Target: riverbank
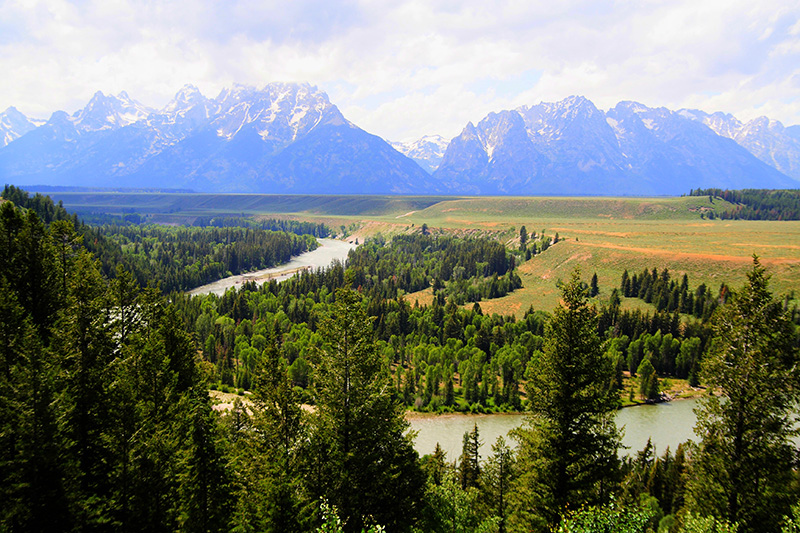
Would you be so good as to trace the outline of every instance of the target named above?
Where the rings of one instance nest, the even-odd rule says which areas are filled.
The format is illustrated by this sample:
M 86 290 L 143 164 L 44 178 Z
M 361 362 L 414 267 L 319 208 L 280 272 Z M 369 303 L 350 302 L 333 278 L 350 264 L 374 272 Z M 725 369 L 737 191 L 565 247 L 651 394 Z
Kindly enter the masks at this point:
M 416 433 L 415 448 L 421 455 L 432 453 L 438 442 L 450 460 L 456 459 L 461 451 L 463 434 L 478 426 L 483 444 L 480 449 L 481 458 L 487 458 L 491 453 L 491 445 L 502 435 L 510 446 L 515 447 L 517 442 L 507 436 L 509 431 L 523 425 L 528 415 L 523 412 L 509 413 L 475 414 L 459 412 L 445 413 L 424 413 L 406 410 L 405 417 L 410 425 L 410 429 Z M 623 432 L 623 447 L 620 451 L 621 455 L 635 452 L 643 448 L 649 438 L 660 452 L 668 446 L 674 450 L 679 443 L 695 437 L 693 430 L 696 420 L 694 413 L 698 398 L 683 397 L 674 401 L 655 404 L 641 404 L 640 409 L 619 409 L 615 415 L 616 424 Z M 231 409 L 236 401 L 240 400 L 247 411 L 252 405 L 249 392 L 242 395 L 213 390 L 209 392 L 213 399 L 214 409 L 223 411 Z M 312 406 L 302 406 L 306 410 L 313 410 Z
M 631 378 L 628 372 L 624 372 L 623 377 L 623 385 L 620 397 L 622 402 L 622 408 L 630 407 L 681 400 L 686 399 L 695 399 L 701 397 L 705 392 L 705 387 L 694 387 L 690 385 L 686 379 L 672 378 L 659 378 L 659 384 L 662 400 L 656 402 L 640 399 L 638 393 L 638 380 L 635 378 Z
M 325 238 L 318 240 L 319 245 L 317 249 L 295 256 L 291 261 L 279 266 L 227 277 L 209 284 L 199 287 L 187 292 L 191 295 L 215 294 L 221 297 L 229 288 L 238 287 L 247 282 L 253 282 L 259 285 L 274 280 L 279 282 L 288 279 L 302 271 L 328 267 L 335 260 L 345 262 L 351 249 L 355 249 L 356 245 L 349 242 L 335 239 Z
M 433 453 L 437 442 L 447 454 L 448 460 L 456 460 L 460 454 L 463 441 L 463 434 L 478 426 L 481 442 L 480 454 L 483 459 L 491 455 L 491 445 L 502 435 L 510 446 L 515 447 L 517 442 L 508 436 L 508 432 L 525 424 L 527 413 L 478 414 L 450 413 L 441 415 L 407 417 L 411 430 L 416 432 L 415 448 L 420 455 Z M 697 404 L 697 398 L 687 398 L 679 401 L 643 405 L 637 409 L 621 409 L 616 412 L 614 418 L 622 433 L 622 447 L 619 455 L 627 455 L 642 449 L 650 438 L 660 453 L 668 447 L 674 451 L 679 443 L 696 438 L 693 430 L 696 420 L 694 409 Z

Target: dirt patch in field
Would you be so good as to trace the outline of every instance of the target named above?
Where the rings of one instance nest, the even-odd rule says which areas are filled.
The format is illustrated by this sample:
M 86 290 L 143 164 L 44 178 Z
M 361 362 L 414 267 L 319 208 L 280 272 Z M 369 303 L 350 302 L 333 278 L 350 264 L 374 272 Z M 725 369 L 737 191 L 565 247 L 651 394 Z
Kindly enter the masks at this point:
M 416 301 L 421 306 L 427 306 L 433 304 L 433 293 L 432 288 L 427 288 L 420 291 L 404 295 L 404 300 L 413 306 Z
M 510 225 L 505 222 L 499 222 L 477 221 L 469 219 L 461 219 L 448 217 L 445 219 L 445 223 L 459 225 L 463 226 L 482 227 L 494 228 L 499 226 Z
M 220 411 L 231 411 L 236 400 L 240 400 L 247 411 L 250 412 L 250 408 L 252 404 L 251 400 L 248 398 L 249 392 L 242 396 L 234 393 L 227 393 L 217 390 L 212 390 L 208 392 L 211 397 L 213 409 Z
M 793 250 L 800 250 L 800 245 L 788 245 L 790 244 L 782 245 L 772 245 L 760 243 L 759 242 L 758 246 L 764 248 L 771 248 Z M 743 247 L 747 247 L 752 248 L 754 243 L 731 243 L 731 246 Z
M 608 243 L 591 243 L 578 241 L 574 244 L 581 246 L 601 248 L 632 252 L 646 255 L 655 256 L 667 257 L 673 260 L 685 260 L 716 261 L 731 262 L 745 264 L 752 263 L 752 257 L 748 256 L 738 256 L 715 254 L 706 254 L 683 252 L 677 252 L 666 250 L 636 247 L 625 246 Z M 786 258 L 760 258 L 761 264 L 783 264 L 796 263 L 800 262 L 799 260 Z
M 494 300 L 486 300 L 479 302 L 482 312 L 489 315 L 493 314 L 506 315 L 511 315 L 520 316 L 523 311 L 521 303 L 508 301 L 503 299 L 496 299 Z M 464 308 L 471 309 L 475 305 L 471 303 L 464 306 Z
M 639 233 L 627 232 L 618 232 L 597 230 L 579 229 L 572 227 L 567 228 L 565 227 L 552 227 L 550 231 L 564 232 L 568 232 L 572 235 L 579 235 L 577 236 L 590 235 L 607 236 L 611 237 L 628 238 L 632 236 L 639 235 Z

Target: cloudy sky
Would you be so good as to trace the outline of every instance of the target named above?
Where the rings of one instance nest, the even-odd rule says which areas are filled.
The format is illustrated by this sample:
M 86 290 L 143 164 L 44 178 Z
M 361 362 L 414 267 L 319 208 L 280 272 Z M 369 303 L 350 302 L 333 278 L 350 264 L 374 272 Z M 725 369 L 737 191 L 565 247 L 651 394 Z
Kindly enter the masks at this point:
M 0 110 L 13 105 L 29 116 L 47 118 L 53 110 L 74 111 L 84 106 L 96 90 L 116 94 L 123 90 L 146 105 L 161 107 L 186 83 L 196 84 L 206 96 L 215 97 L 222 88 L 236 82 L 260 87 L 271 81 L 307 81 L 325 90 L 350 121 L 389 140 L 406 140 L 433 133 L 454 137 L 469 120 L 476 122 L 489 112 L 562 99 L 573 94 L 584 95 L 604 110 L 623 100 L 635 100 L 649 106 L 686 107 L 731 112 L 743 121 L 763 114 L 789 125 L 800 124 L 800 0 L 625 0 L 609 1 L 579 0 L 359 0 L 151 0 L 139 2 L 128 0 L 0 0 Z

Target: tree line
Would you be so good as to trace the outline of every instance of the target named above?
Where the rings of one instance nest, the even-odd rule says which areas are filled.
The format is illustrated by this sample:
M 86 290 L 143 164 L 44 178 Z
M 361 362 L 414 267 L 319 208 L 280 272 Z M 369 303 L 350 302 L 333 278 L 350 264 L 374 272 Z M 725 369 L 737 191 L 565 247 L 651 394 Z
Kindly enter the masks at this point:
M 733 207 L 722 210 L 717 216 L 723 219 L 764 220 L 800 220 L 800 190 L 780 190 L 754 189 L 732 190 L 711 188 L 709 189 L 695 189 L 690 191 L 690 196 L 708 196 L 713 202 L 713 198 L 720 198 L 734 205 Z
M 237 216 L 202 216 L 197 218 L 193 221 L 192 226 L 201 227 L 215 227 L 219 228 L 230 227 L 246 227 L 272 231 L 278 231 L 297 234 L 298 235 L 310 235 L 320 238 L 328 237 L 330 234 L 330 229 L 324 224 L 297 220 L 268 218 L 255 220 L 251 217 Z
M 260 222 L 244 221 L 238 226 L 231 226 L 239 218 L 208 218 L 209 225 L 196 227 L 178 227 L 151 225 L 113 224 L 88 225 L 80 221 L 77 216 L 69 214 L 60 201 L 57 205 L 48 197 L 38 193 L 32 196 L 22 189 L 6 184 L 2 197 L 20 207 L 32 210 L 46 225 L 56 221 L 69 221 L 86 248 L 100 261 L 101 270 L 108 278 L 115 275 L 117 266 L 121 265 L 132 274 L 139 285 L 146 286 L 157 281 L 163 293 L 188 290 L 217 280 L 227 276 L 270 267 L 287 262 L 294 256 L 317 247 L 316 234 L 329 233 L 325 226 L 294 221 L 265 220 Z M 307 229 L 310 233 L 298 234 Z
M 177 227 L 152 225 L 138 226 L 124 226 L 104 225 L 95 229 L 111 243 L 118 245 L 122 255 L 122 263 L 136 273 L 138 281 L 158 280 L 164 293 L 188 290 L 234 274 L 272 267 L 290 261 L 292 257 L 317 248 L 316 238 L 311 235 L 304 235 L 245 227 Z

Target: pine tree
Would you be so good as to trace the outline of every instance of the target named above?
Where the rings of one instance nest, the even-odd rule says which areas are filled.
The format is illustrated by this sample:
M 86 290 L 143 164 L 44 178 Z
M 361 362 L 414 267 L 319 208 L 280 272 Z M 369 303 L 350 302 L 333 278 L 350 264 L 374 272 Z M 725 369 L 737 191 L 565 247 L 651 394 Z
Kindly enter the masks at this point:
M 480 474 L 481 474 L 479 450 L 482 443 L 479 437 L 479 430 L 476 422 L 471 432 L 465 432 L 463 436 L 462 453 L 460 457 L 458 470 L 462 489 L 465 490 L 470 487 L 478 488 L 480 481 Z
M 619 461 L 617 453 L 621 440 L 612 415 L 620 400 L 609 385 L 613 378 L 612 362 L 604 354 L 597 331 L 597 315 L 595 309 L 588 305 L 586 292 L 577 269 L 569 281 L 562 286 L 562 305 L 557 308 L 546 328 L 544 349 L 532 358 L 527 371 L 527 389 L 531 412 L 526 425 L 515 432 L 519 445 L 519 476 L 513 520 L 518 527 L 540 529 L 555 525 L 567 507 L 576 508 L 583 504 L 605 503 L 619 477 Z
M 4 280 L 0 280 L 0 501 L 0 531 L 51 531 L 70 528 L 67 494 L 63 482 L 64 475 L 63 452 L 65 445 L 59 430 L 58 420 L 61 403 L 57 390 L 59 369 L 56 363 L 43 349 L 35 326 L 9 290 L 4 287 Z
M 396 531 L 410 530 L 419 515 L 424 479 L 410 436 L 404 435 L 408 425 L 403 416 L 402 406 L 391 399 L 388 367 L 377 352 L 372 336 L 372 325 L 362 306 L 360 297 L 350 289 L 339 289 L 329 314 L 321 323 L 320 330 L 324 344 L 315 357 L 315 377 L 313 392 L 317 410 L 310 418 L 310 449 L 305 456 L 309 459 L 307 478 L 309 492 L 316 498 L 324 497 L 337 507 L 344 521 L 346 531 L 359 531 L 370 520 Z
M 703 515 L 713 515 L 739 524 L 743 531 L 779 531 L 779 518 L 790 513 L 790 505 L 798 499 L 792 490 L 793 470 L 796 466 L 796 453 L 792 438 L 798 435 L 796 409 L 800 396 L 800 355 L 795 344 L 794 326 L 780 304 L 768 290 L 768 277 L 755 256 L 753 268 L 747 275 L 747 283 L 727 304 L 718 308 L 712 319 L 713 337 L 702 368 L 705 383 L 716 390 L 720 395 L 706 396 L 696 411 L 698 418 L 695 432 L 703 437 L 694 457 L 686 505 Z
M 599 293 L 598 278 L 596 273 L 594 273 L 591 279 L 589 296 L 594 297 L 598 295 Z
M 244 490 L 240 490 L 239 499 L 258 498 L 258 520 L 251 524 L 258 529 L 277 532 L 281 531 L 290 532 L 300 530 L 306 514 L 300 481 L 299 452 L 301 440 L 304 436 L 300 403 L 289 379 L 284 359 L 280 357 L 275 340 L 271 339 L 263 353 L 263 361 L 258 370 L 255 382 L 253 416 L 253 430 L 246 433 L 252 452 L 248 458 L 249 464 L 241 482 L 245 484 Z M 245 479 L 248 475 L 254 479 Z
M 188 403 L 188 415 L 180 424 L 182 433 L 188 437 L 181 456 L 179 487 L 181 512 L 179 516 L 181 531 L 202 533 L 227 530 L 230 522 L 231 494 L 231 472 L 228 467 L 225 445 L 218 417 L 212 409 L 209 396 L 205 386 L 197 386 L 183 400 Z
M 513 451 L 508 447 L 503 436 L 498 436 L 497 441 L 492 446 L 492 454 L 487 460 L 481 480 L 482 501 L 488 508 L 489 513 L 498 519 L 498 533 L 505 533 L 507 529 L 507 523 L 509 511 L 508 501 L 512 483 L 515 476 L 515 459 Z

